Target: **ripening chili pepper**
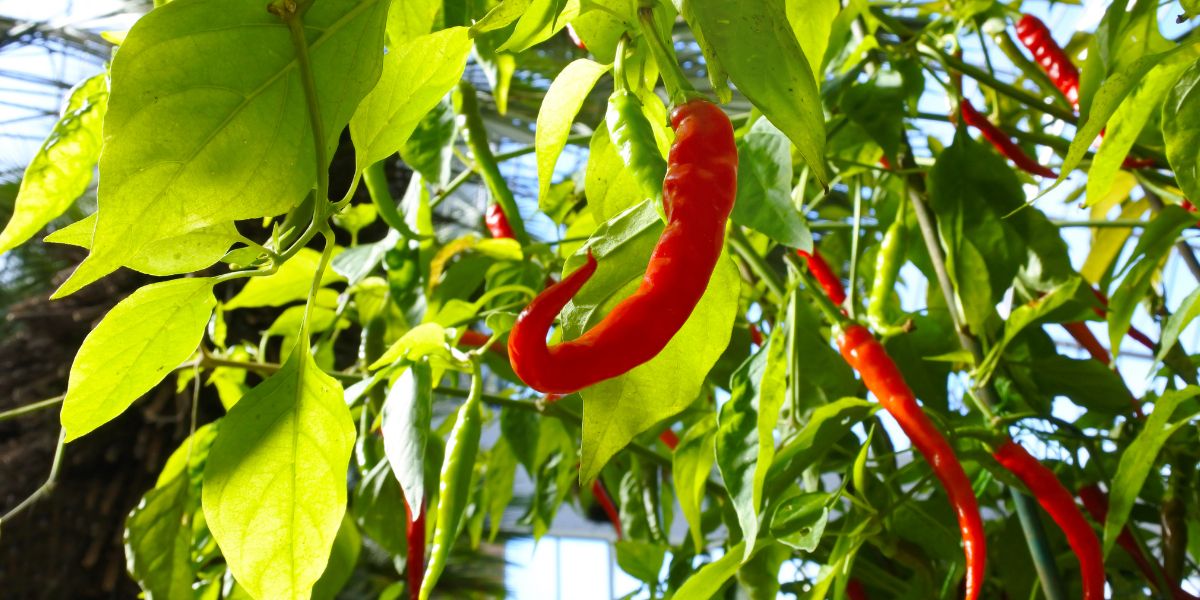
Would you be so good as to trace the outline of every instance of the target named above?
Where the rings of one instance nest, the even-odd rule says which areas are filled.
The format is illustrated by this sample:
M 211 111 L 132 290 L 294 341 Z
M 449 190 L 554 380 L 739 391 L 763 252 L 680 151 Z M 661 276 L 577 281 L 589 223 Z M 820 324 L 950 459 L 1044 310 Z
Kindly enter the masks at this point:
M 1070 493 L 1059 481 L 1052 470 L 1043 465 L 1022 446 L 1009 439 L 994 450 L 993 456 L 1002 466 L 1020 479 L 1064 533 L 1080 564 L 1081 580 L 1084 600 L 1100 600 L 1104 598 L 1105 577 L 1103 556 L 1100 543 L 1092 527 L 1083 516 Z
M 660 439 L 671 451 L 675 450 L 679 443 L 679 439 L 677 435 L 674 431 L 668 428 L 663 431 L 660 435 Z
M 512 229 L 499 204 L 492 203 L 488 205 L 485 214 L 485 224 L 493 238 L 502 239 L 514 239 L 514 234 Z
M 1134 326 L 1130 326 L 1127 335 L 1148 349 L 1153 352 L 1157 352 L 1157 344 L 1146 334 Z M 1107 318 L 1107 308 L 1109 301 L 1108 297 L 1102 292 L 1095 288 L 1090 288 L 1093 294 L 1103 307 L 1093 309 L 1098 316 Z
M 471 387 L 467 399 L 459 409 L 454 426 L 449 435 L 445 451 L 445 457 L 439 477 L 439 498 L 435 526 L 428 564 L 420 590 L 419 600 L 427 600 L 445 568 L 470 497 L 470 484 L 479 447 L 483 416 L 481 404 L 482 388 L 482 377 L 478 363 L 475 363 Z
M 522 244 L 528 243 L 529 239 L 516 204 L 516 200 L 501 173 L 495 157 L 488 143 L 487 131 L 479 108 L 475 88 L 464 78 L 459 84 L 459 96 L 461 100 L 461 112 L 465 121 L 468 145 L 474 158 L 477 169 L 484 180 L 495 204 L 499 205 L 509 226 L 510 236 Z
M 1110 364 L 1112 360 L 1110 355 L 1106 348 L 1101 344 L 1084 322 L 1078 321 L 1079 322 L 1062 323 L 1062 327 L 1087 351 L 1092 358 L 1106 365 Z
M 663 196 L 667 224 L 651 256 L 643 279 L 636 292 L 620 302 L 600 323 L 576 339 L 546 347 L 546 336 L 557 314 L 593 274 L 598 264 L 590 252 L 585 265 L 541 293 L 519 315 L 509 338 L 509 353 L 515 373 L 529 386 L 545 393 L 569 393 L 624 373 L 656 356 L 681 328 L 704 293 L 723 246 L 725 226 L 736 195 L 737 155 L 731 122 L 717 105 L 701 100 L 693 100 L 673 110 L 672 122 L 677 134 L 669 156 Z
M 619 513 L 609 494 L 599 479 L 595 479 L 592 484 L 591 491 L 598 504 L 602 509 L 612 525 L 618 540 L 620 540 L 623 536 Z
M 753 344 L 760 347 L 763 346 L 764 339 L 761 333 L 755 324 L 751 323 L 748 326 L 749 335 Z
M 406 573 L 410 600 L 418 600 L 424 574 L 424 555 L 425 549 L 426 515 L 424 503 L 422 502 L 419 515 L 414 518 L 411 507 L 405 499 L 406 517 L 406 538 L 407 542 Z
M 1037 17 L 1026 14 L 1017 22 L 1016 31 L 1019 40 L 1033 55 L 1035 60 L 1042 68 L 1075 109 L 1079 110 L 1079 72 L 1064 51 L 1054 40 L 1047 26 Z
M 913 393 L 881 343 L 862 325 L 850 324 L 839 327 L 837 342 L 845 361 L 860 374 L 865 385 L 876 397 L 882 407 L 892 415 L 915 447 L 923 455 L 942 484 L 956 513 L 962 535 L 967 568 L 965 583 L 967 600 L 977 599 L 982 588 L 986 557 L 986 537 L 976 498 L 970 482 L 950 445 L 917 403 Z
M 897 281 L 899 271 L 906 259 L 907 249 L 907 230 L 905 222 L 906 207 L 901 206 L 897 212 L 897 217 L 886 231 L 876 256 L 874 277 L 868 300 L 867 321 L 876 332 L 885 337 L 903 332 L 908 326 L 893 324 L 887 314 L 888 301 Z
M 1057 173 L 1041 164 L 1027 154 L 1005 134 L 989 120 L 977 111 L 970 102 L 964 99 L 960 104 L 963 121 L 968 125 L 977 128 L 981 133 L 996 149 L 1002 155 L 1010 160 L 1019 168 L 1031 174 L 1049 178 L 1057 178 Z
M 797 250 L 797 254 L 805 260 L 810 271 L 831 301 L 840 306 L 846 300 L 846 294 L 840 279 L 818 251 L 814 248 L 811 254 L 802 250 Z

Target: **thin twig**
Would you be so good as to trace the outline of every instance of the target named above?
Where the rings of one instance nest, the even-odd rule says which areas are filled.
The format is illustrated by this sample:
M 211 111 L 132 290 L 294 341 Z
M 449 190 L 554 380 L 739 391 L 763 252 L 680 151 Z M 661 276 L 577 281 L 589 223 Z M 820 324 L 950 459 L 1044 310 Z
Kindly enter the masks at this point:
M 49 474 L 46 481 L 28 497 L 0 518 L 0 525 L 12 519 L 34 504 L 44 496 L 52 492 L 57 482 L 58 473 L 61 465 L 66 433 L 65 429 L 61 428 Z
M 0 412 L 0 422 L 15 418 L 47 408 L 56 406 L 64 401 L 66 395 L 60 395 L 55 397 L 43 400 L 2 412 Z

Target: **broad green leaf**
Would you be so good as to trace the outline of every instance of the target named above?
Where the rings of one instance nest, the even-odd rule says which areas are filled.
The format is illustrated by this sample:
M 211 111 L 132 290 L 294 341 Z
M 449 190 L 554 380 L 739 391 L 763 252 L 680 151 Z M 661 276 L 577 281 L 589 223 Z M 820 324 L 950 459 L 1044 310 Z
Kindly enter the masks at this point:
M 445 98 L 439 102 L 422 118 L 405 144 L 400 150 L 401 159 L 414 170 L 421 174 L 423 179 L 436 187 L 444 186 L 448 182 L 450 173 L 450 162 L 455 134 L 455 117 L 452 104 Z
M 525 468 L 528 473 L 533 474 L 536 469 L 537 453 L 540 441 L 540 418 L 532 411 L 507 408 L 501 411 L 500 420 L 501 434 L 506 441 L 510 451 Z
M 38 151 L 30 161 L 21 180 L 11 219 L 0 233 L 0 255 L 29 239 L 48 223 L 69 208 L 86 190 L 99 157 L 101 142 L 101 125 L 108 102 L 108 88 L 104 73 L 85 80 L 73 88 L 62 115 Z
M 303 199 L 316 182 L 313 137 L 296 54 L 286 24 L 258 3 L 238 0 L 197 0 L 170 3 L 138 19 L 112 63 L 109 107 L 103 123 L 104 150 L 100 159 L 99 212 L 91 253 L 54 297 L 68 295 L 120 267 L 150 242 L 219 223 L 281 214 Z M 383 0 L 324 0 L 315 4 L 303 15 L 327 155 L 331 156 L 353 111 L 378 78 L 382 56 L 384 18 L 389 4 Z
M 1188 67 L 1188 63 L 1176 59 L 1154 67 L 1119 106 L 1110 119 L 1105 136 L 1089 168 L 1086 186 L 1086 196 L 1088 205 L 1105 196 L 1113 186 L 1115 178 L 1134 143 L 1151 117 L 1159 112 L 1163 99 L 1184 70 Z M 1164 126 L 1179 126 L 1173 122 L 1164 122 Z
M 792 170 L 791 143 L 783 133 L 766 119 L 759 119 L 737 144 L 738 156 L 737 198 L 730 217 L 736 223 L 759 231 L 782 245 L 811 252 L 812 248 L 811 234 L 792 202 Z
M 267 306 L 281 306 L 306 298 L 310 290 L 321 260 L 320 252 L 310 248 L 304 248 L 280 266 L 277 272 L 268 276 L 251 278 L 237 295 L 222 306 L 227 311 L 243 308 L 249 308 Z M 327 269 L 322 273 L 321 284 L 326 285 L 344 279 L 332 269 Z M 335 260 L 339 253 L 335 250 Z
M 1163 328 L 1161 335 L 1160 348 L 1155 358 L 1157 362 L 1162 362 L 1171 348 L 1178 340 L 1181 333 L 1200 313 L 1200 288 L 1197 288 L 1183 300 L 1179 307 L 1172 313 Z
M 230 247 L 240 240 L 240 235 L 231 221 L 200 228 L 178 235 L 149 242 L 123 265 L 149 275 L 162 276 L 202 270 L 213 265 L 226 255 Z M 45 238 L 45 242 L 66 244 L 90 249 L 97 216 L 93 214 L 52 233 Z
M 1168 93 L 1162 109 L 1162 127 L 1168 160 L 1184 193 L 1190 198 L 1200 198 L 1200 89 L 1196 88 L 1200 80 L 1200 62 L 1195 62 L 1183 72 Z
M 689 429 L 674 452 L 672 473 L 679 503 L 684 516 L 688 524 L 691 537 L 697 552 L 703 551 L 705 545 L 701 515 L 702 503 L 706 495 L 706 485 L 715 460 L 714 447 L 716 421 L 713 415 L 709 415 Z
M 435 25 L 436 18 L 443 5 L 443 0 L 390 0 L 391 7 L 387 13 L 386 34 L 389 48 L 396 48 L 415 38 L 429 33 Z
M 504 28 L 518 19 L 528 10 L 533 0 L 503 0 L 490 10 L 485 16 L 474 23 L 469 30 L 472 37 L 486 32 Z
M 796 550 L 804 552 L 811 552 L 816 549 L 823 535 L 828 521 L 829 511 L 827 505 L 830 495 L 822 491 L 795 495 L 783 501 L 775 511 L 770 524 L 770 533 L 772 537 Z
M 838 105 L 852 120 L 863 128 L 888 156 L 898 156 L 904 131 L 905 104 L 906 92 L 904 79 L 902 73 L 892 70 L 879 70 L 867 81 L 853 85 L 844 91 Z
M 684 409 L 696 399 L 704 377 L 728 344 L 740 289 L 740 279 L 729 258 L 723 255 L 718 261 L 704 295 L 685 324 L 658 356 L 621 376 L 604 381 L 581 391 L 584 404 L 580 481 L 588 482 L 595 478 L 605 463 L 639 433 Z M 594 250 L 600 264 L 590 281 L 563 311 L 563 338 L 572 339 L 596 323 L 617 303 L 635 290 L 642 280 L 647 262 L 662 230 L 662 220 L 647 200 L 597 229 L 586 248 Z M 567 264 L 568 272 L 585 259 L 581 249 Z
M 192 597 L 191 588 L 195 575 L 192 565 L 191 550 L 194 504 L 191 500 L 191 479 L 187 473 L 181 471 L 163 485 L 150 490 L 128 516 L 125 524 L 124 543 L 129 571 L 142 589 L 147 600 L 153 600 Z
M 1120 342 L 1129 330 L 1134 311 L 1145 295 L 1161 262 L 1170 251 L 1175 240 L 1183 230 L 1195 223 L 1195 216 L 1178 206 L 1171 205 L 1165 207 L 1143 231 L 1129 259 L 1122 268 L 1125 277 L 1112 295 L 1108 309 L 1107 319 L 1109 327 L 1110 346 L 1115 356 L 1119 351 Z
M 414 361 L 430 355 L 448 355 L 445 328 L 435 323 L 424 323 L 410 330 L 390 346 L 379 359 L 369 366 L 372 371 L 405 359 Z
M 1027 327 L 1051 314 L 1075 297 L 1080 288 L 1081 282 L 1078 278 L 1073 278 L 1058 286 L 1042 297 L 1021 305 L 1012 311 L 1005 321 L 1003 338 L 990 349 L 984 361 L 977 367 L 974 378 L 986 381 L 999 362 L 1008 344 Z
M 482 508 L 490 522 L 489 541 L 494 541 L 502 523 L 504 514 L 514 495 L 514 484 L 518 460 L 511 447 L 507 438 L 500 438 L 489 453 L 483 486 L 484 504 Z
M 1148 418 L 1143 429 L 1130 444 L 1121 457 L 1109 491 L 1109 511 L 1104 524 L 1104 550 L 1107 555 L 1126 523 L 1136 500 L 1142 489 L 1147 477 L 1156 464 L 1159 452 L 1168 439 L 1178 430 L 1200 415 L 1190 415 L 1171 422 L 1173 414 L 1181 403 L 1200 394 L 1200 387 L 1192 386 L 1184 389 L 1165 393 L 1155 402 L 1153 411 Z
M 155 487 L 163 487 L 186 469 L 198 480 L 208 456 L 213 441 L 218 433 L 220 420 L 199 427 L 191 436 L 183 441 L 170 456 L 160 472 Z
M 786 341 L 781 329 L 775 329 L 767 344 L 751 357 L 734 373 L 731 383 L 731 397 L 720 409 L 715 445 L 716 462 L 732 501 L 746 546 L 746 560 L 754 549 L 759 527 L 759 512 L 763 499 L 763 486 L 775 453 L 774 431 L 785 396 L 787 363 L 785 351 Z
M 1079 270 L 1084 279 L 1094 284 L 1099 282 L 1109 270 L 1110 265 L 1118 256 L 1131 234 L 1131 228 L 1099 228 L 1092 231 L 1092 241 L 1088 255 L 1083 265 Z M 1135 177 L 1127 172 L 1116 175 L 1116 181 L 1110 189 L 1110 196 L 1092 207 L 1091 215 L 1095 218 L 1105 218 L 1112 204 L 1121 204 L 1121 210 L 1118 219 L 1125 220 L 1139 219 L 1149 208 L 1148 202 L 1144 199 L 1132 202 L 1127 201 L 1130 193 L 1137 182 Z
M 535 146 L 540 197 L 548 193 L 554 172 L 555 165 L 566 143 L 572 124 L 584 101 L 600 77 L 609 70 L 612 66 L 600 64 L 588 59 L 578 59 L 567 65 L 552 82 L 544 97 L 538 114 L 535 132 Z
M 630 169 L 626 168 L 625 164 L 613 145 L 606 124 L 601 123 L 591 138 L 584 176 L 584 189 L 587 200 L 588 211 L 572 225 L 572 229 L 585 226 L 589 216 L 593 221 L 591 227 L 581 233 L 587 234 L 596 228 L 594 222 L 603 222 L 615 217 L 644 199 L 639 186 Z M 547 206 L 539 200 L 540 206 L 544 211 Z
M 1031 374 L 1038 390 L 1050 396 L 1062 395 L 1090 411 L 1111 415 L 1128 414 L 1132 396 L 1120 376 L 1101 362 L 1091 359 L 1078 360 L 1060 356 L 1038 356 Z
M 815 77 L 787 17 L 783 0 L 763 0 L 759 2 L 740 3 L 723 0 L 692 0 L 687 4 L 696 17 L 693 26 L 698 24 L 706 41 L 711 45 L 734 84 L 759 110 L 791 139 L 801 156 L 821 183 L 828 186 L 830 179 L 824 160 L 825 132 L 824 119 Z
M 724 556 L 704 566 L 685 582 L 676 593 L 674 597 L 682 599 L 695 600 L 707 600 L 717 594 L 736 573 L 743 561 L 745 542 L 739 542 L 728 550 Z
M 71 367 L 61 418 L 68 442 L 79 438 L 119 415 L 135 400 L 165 378 L 168 373 L 196 352 L 216 302 L 213 292 L 213 279 L 192 278 L 160 282 L 144 286 L 117 304 L 85 339 Z
M 362 539 L 353 519 L 347 514 L 344 518 L 335 538 L 329 561 L 324 572 L 313 587 L 312 596 L 313 600 L 333 600 L 347 583 L 352 575 L 362 549 Z
M 778 543 L 767 541 L 761 551 L 755 553 L 752 559 L 742 564 L 737 573 L 740 590 L 750 600 L 776 600 L 779 596 L 781 585 L 780 570 L 784 561 L 788 559 L 792 553 L 787 546 Z
M 383 260 L 387 252 L 395 248 L 401 239 L 400 233 L 393 229 L 389 229 L 385 237 L 377 242 L 347 248 L 332 259 L 330 267 L 334 273 L 345 279 L 350 286 L 355 286 L 373 272 Z
M 364 468 L 357 485 L 354 489 L 350 509 L 361 531 L 388 552 L 394 554 L 402 554 L 407 551 L 406 526 L 408 519 L 403 493 L 386 459 L 381 459 L 368 469 Z
M 279 371 L 250 391 L 227 414 L 211 450 L 204 478 L 202 501 L 205 519 L 237 582 L 256 598 L 309 598 L 312 587 L 324 571 L 345 512 L 347 496 L 346 473 L 355 439 L 355 427 L 338 382 L 318 368 L 305 341 L 296 347 Z
M 767 476 L 767 486 L 764 492 L 766 497 L 775 497 L 794 484 L 805 470 L 811 466 L 835 445 L 855 425 L 871 415 L 877 406 L 864 400 L 853 398 L 844 398 L 816 408 L 800 433 L 779 448 Z
M 786 0 L 786 11 L 789 22 L 813 73 L 819 88 L 822 81 L 822 63 L 830 40 L 833 23 L 841 8 L 840 3 L 836 0 Z
M 1109 119 L 1133 89 L 1149 71 L 1171 58 L 1186 46 L 1180 46 L 1164 52 L 1143 56 L 1117 71 L 1110 74 L 1099 87 L 1092 99 L 1086 119 L 1081 122 L 1060 168 L 1059 177 L 1054 184 L 1042 192 L 1043 195 L 1064 181 L 1078 165 L 1106 125 Z M 1169 98 L 1164 107 L 1164 111 L 1170 110 L 1172 103 Z
M 549 531 L 557 512 L 572 490 L 576 472 L 575 468 L 577 452 L 575 443 L 558 419 L 541 418 L 539 422 L 538 446 L 534 461 L 535 471 L 531 474 L 535 482 L 534 491 L 529 517 L 532 527 L 532 532 L 535 540 L 539 539 Z
M 354 204 L 346 207 L 332 216 L 333 223 L 351 234 L 352 239 L 356 239 L 359 232 L 376 221 L 378 214 L 374 204 L 366 203 L 362 204 Z
M 651 585 L 657 584 L 667 549 L 666 547 L 655 543 L 633 540 L 619 540 L 615 545 L 617 565 L 626 573 L 641 581 Z
M 465 27 L 455 27 L 415 38 L 392 50 L 384 57 L 382 74 L 377 84 L 361 102 L 350 121 L 350 132 L 355 145 L 357 167 L 361 169 L 380 161 L 403 148 L 422 119 L 433 109 L 461 78 L 471 46 Z
M 516 24 L 512 34 L 507 41 L 498 48 L 499 52 L 508 52 L 519 53 L 547 39 L 560 30 L 580 13 L 581 0 L 532 0 Z
M 426 442 L 428 438 L 432 411 L 432 371 L 427 363 L 418 361 L 405 369 L 391 386 L 382 410 L 382 431 L 385 451 L 393 472 L 400 483 L 408 506 L 418 507 L 425 501 L 424 488 L 425 475 L 424 471 Z

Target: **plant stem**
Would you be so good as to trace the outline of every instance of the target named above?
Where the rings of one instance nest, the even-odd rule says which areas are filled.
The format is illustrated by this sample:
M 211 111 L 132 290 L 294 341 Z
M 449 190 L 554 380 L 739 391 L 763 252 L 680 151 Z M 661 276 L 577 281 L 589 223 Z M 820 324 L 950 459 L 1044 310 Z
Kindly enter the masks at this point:
M 671 101 L 671 105 L 680 105 L 687 101 L 688 97 L 697 93 L 681 68 L 675 60 L 668 44 L 662 37 L 656 24 L 652 7 L 641 7 L 638 11 L 643 36 L 646 40 L 657 65 Z
M 39 401 L 2 412 L 0 412 L 0 422 L 15 418 L 38 411 L 45 408 L 56 406 L 64 401 L 65 397 L 63 394 L 49 399 Z
M 56 484 L 62 460 L 65 441 L 65 429 L 60 428 L 60 432 L 47 480 L 29 496 L 0 518 L 0 526 L 15 517 L 34 504 L 44 496 L 52 492 Z
M 468 143 L 474 157 L 476 166 L 483 178 L 495 202 L 499 204 L 513 232 L 515 239 L 523 246 L 528 244 L 530 240 L 513 194 L 501 174 L 495 157 L 488 143 L 487 132 L 479 107 L 475 88 L 464 78 L 459 85 L 461 100 L 461 110 L 465 119 Z
M 299 11 L 283 14 L 283 19 L 288 27 L 298 63 L 313 137 L 314 154 L 316 171 L 316 202 L 314 208 L 314 221 L 325 218 L 328 192 L 328 164 L 327 149 L 312 66 L 308 51 L 308 44 L 304 31 L 304 26 Z
M 779 276 L 751 246 L 749 241 L 741 231 L 739 227 L 735 225 L 729 228 L 728 241 L 738 255 L 743 259 L 766 286 L 769 291 L 781 301 L 787 296 L 784 285 Z

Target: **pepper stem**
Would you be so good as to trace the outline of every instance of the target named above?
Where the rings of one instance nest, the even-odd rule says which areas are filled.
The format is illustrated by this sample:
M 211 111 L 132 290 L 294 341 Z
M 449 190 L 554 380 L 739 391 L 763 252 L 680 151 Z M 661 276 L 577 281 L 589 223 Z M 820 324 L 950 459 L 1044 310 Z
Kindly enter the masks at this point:
M 686 75 L 673 57 L 668 45 L 662 37 L 656 24 L 652 8 L 646 7 L 641 7 L 638 12 L 643 34 L 647 41 L 656 62 L 670 98 L 672 105 L 680 105 L 698 94 Z

